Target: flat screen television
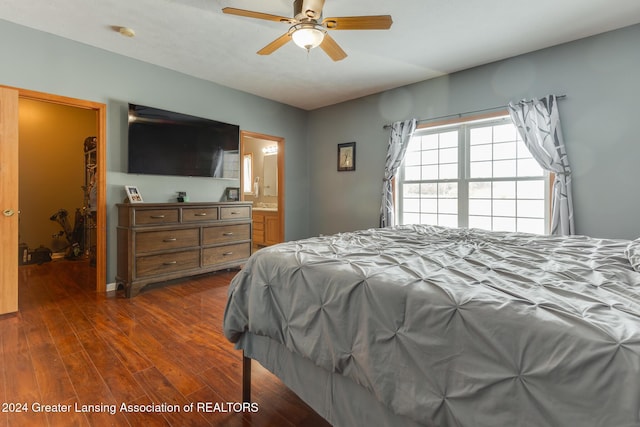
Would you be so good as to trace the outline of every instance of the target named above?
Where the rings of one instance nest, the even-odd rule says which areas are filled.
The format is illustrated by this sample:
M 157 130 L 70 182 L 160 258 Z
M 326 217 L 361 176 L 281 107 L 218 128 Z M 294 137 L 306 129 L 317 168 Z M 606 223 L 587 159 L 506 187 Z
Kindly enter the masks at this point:
M 128 173 L 223 178 L 239 178 L 239 126 L 151 107 L 133 104 L 129 104 L 128 133 Z

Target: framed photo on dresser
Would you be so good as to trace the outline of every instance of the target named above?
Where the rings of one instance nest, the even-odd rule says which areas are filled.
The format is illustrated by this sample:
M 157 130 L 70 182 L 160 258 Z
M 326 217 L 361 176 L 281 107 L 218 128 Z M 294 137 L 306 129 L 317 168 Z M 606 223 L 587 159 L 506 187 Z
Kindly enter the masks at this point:
M 134 186 L 124 185 L 127 196 L 129 202 L 132 203 L 142 203 L 143 201 L 141 194 L 136 186 Z
M 240 188 L 238 187 L 227 187 L 224 192 L 222 199 L 222 201 L 239 201 L 240 195 Z

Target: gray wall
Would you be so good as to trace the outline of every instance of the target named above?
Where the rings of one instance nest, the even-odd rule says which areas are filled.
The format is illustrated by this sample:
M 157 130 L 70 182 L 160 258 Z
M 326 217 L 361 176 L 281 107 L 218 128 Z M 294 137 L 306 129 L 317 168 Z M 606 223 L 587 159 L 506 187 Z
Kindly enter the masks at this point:
M 148 64 L 0 20 L 0 56 L 2 63 L 0 70 L 0 84 L 103 103 L 107 105 L 107 283 L 114 282 L 116 267 L 116 204 L 125 199 L 123 184 L 137 185 L 146 202 L 175 201 L 176 190 L 187 190 L 191 201 L 218 201 L 225 187 L 237 181 L 211 179 L 132 175 L 126 173 L 126 137 L 127 103 L 132 102 L 214 119 L 239 125 L 241 129 L 285 138 L 285 212 L 286 222 L 285 237 L 290 240 L 308 236 L 308 180 L 307 165 L 300 159 L 306 159 L 306 122 L 308 112 Z M 82 151 L 82 141 L 78 141 L 78 149 Z
M 640 166 L 640 139 L 637 128 L 640 93 L 640 25 L 631 27 L 505 60 L 435 79 L 313 111 L 309 116 L 309 144 L 311 199 L 310 233 L 316 235 L 377 226 L 384 164 L 388 135 L 382 128 L 384 124 L 413 117 L 424 119 L 506 105 L 509 101 L 555 94 L 566 94 L 567 98 L 560 101 L 559 107 L 567 150 L 573 170 L 575 219 L 577 232 L 598 237 L 633 238 L 640 236 Z M 350 141 L 357 141 L 357 168 L 355 172 L 336 172 L 336 144 Z
M 139 186 L 146 202 L 172 201 L 177 190 L 187 191 L 193 201 L 218 199 L 229 181 L 199 178 L 150 177 L 126 174 L 126 111 L 128 101 L 239 124 L 242 129 L 285 138 L 286 240 L 314 235 L 378 226 L 382 174 L 388 135 L 382 125 L 411 117 L 428 118 L 504 105 L 509 101 L 554 93 L 568 95 L 559 105 L 567 149 L 573 167 L 577 233 L 603 237 L 633 238 L 639 235 L 640 198 L 638 193 L 640 145 L 635 127 L 637 112 L 635 101 L 640 98 L 640 49 L 640 25 L 548 49 L 310 112 L 304 111 L 148 64 L 0 20 L 0 58 L 0 84 L 99 102 L 107 104 L 107 191 L 108 215 L 107 282 L 115 278 L 115 204 L 124 199 L 123 184 Z M 336 172 L 337 143 L 357 141 L 357 170 L 353 172 Z

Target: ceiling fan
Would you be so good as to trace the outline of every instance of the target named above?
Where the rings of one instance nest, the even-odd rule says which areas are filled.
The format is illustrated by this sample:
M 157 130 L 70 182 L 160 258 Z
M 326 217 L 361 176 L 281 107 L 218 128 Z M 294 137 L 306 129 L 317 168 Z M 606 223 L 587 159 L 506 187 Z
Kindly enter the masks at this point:
M 284 34 L 257 52 L 261 55 L 269 55 L 292 40 L 297 45 L 308 51 L 318 46 L 334 61 L 340 61 L 348 56 L 331 36 L 327 35 L 327 30 L 380 30 L 389 29 L 393 23 L 390 15 L 339 17 L 322 18 L 322 10 L 325 0 L 295 0 L 293 6 L 293 18 L 228 7 L 222 9 L 223 13 L 290 24 L 289 30 Z

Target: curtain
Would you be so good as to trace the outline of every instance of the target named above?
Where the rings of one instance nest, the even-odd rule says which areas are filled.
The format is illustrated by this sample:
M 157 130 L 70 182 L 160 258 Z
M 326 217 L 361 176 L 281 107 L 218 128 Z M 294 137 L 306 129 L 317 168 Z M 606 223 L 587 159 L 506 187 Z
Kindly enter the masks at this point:
M 522 100 L 516 104 L 509 103 L 508 108 L 511 118 L 532 155 L 542 168 L 553 173 L 555 177 L 553 184 L 551 230 L 552 235 L 570 235 L 575 234 L 571 185 L 571 171 L 562 135 L 556 97 L 554 94 L 542 99 Z
M 380 212 L 380 227 L 390 227 L 395 225 L 392 181 L 396 174 L 404 158 L 410 139 L 416 129 L 417 121 L 415 118 L 410 120 L 394 122 L 391 126 L 391 134 L 389 140 L 384 172 L 382 196 L 382 202 Z

